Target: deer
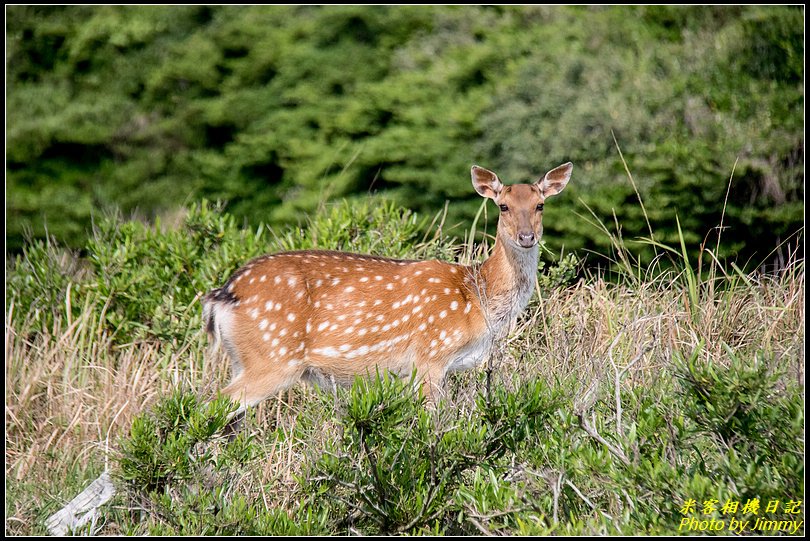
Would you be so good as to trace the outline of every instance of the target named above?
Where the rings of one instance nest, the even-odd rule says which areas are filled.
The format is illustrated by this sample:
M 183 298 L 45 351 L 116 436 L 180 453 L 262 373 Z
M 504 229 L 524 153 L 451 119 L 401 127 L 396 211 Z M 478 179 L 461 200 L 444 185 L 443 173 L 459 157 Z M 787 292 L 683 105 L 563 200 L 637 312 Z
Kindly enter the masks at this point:
M 545 199 L 560 193 L 570 180 L 573 164 L 569 162 L 552 169 L 534 183 L 504 185 L 495 173 L 476 165 L 471 168 L 472 185 L 480 196 L 494 201 L 500 210 L 495 243 L 491 255 L 481 264 L 465 265 L 435 260 L 407 260 L 333 251 L 311 250 L 283 252 L 256 257 L 234 272 L 223 286 L 209 292 L 203 299 L 203 321 L 213 347 L 220 345 L 230 360 L 232 379 L 220 392 L 240 404 L 236 414 L 302 381 L 319 385 L 350 385 L 356 377 L 387 371 L 403 378 L 412 376 L 428 401 L 436 402 L 448 373 L 473 368 L 486 360 L 527 306 L 535 287 Z

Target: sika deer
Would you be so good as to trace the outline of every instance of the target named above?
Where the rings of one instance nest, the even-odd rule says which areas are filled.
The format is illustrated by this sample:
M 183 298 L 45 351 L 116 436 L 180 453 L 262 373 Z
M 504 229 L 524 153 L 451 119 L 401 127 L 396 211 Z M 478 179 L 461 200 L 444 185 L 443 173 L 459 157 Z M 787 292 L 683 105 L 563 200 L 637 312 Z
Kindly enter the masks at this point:
M 338 252 L 311 250 L 259 256 L 235 272 L 223 287 L 206 294 L 203 311 L 207 332 L 223 346 L 232 362 L 233 381 L 222 392 L 242 404 L 240 411 L 290 386 L 301 379 L 349 384 L 356 375 L 373 374 L 377 368 L 408 377 L 415 368 L 425 395 L 433 399 L 448 372 L 470 368 L 485 360 L 496 342 L 505 337 L 517 316 L 524 310 L 534 289 L 544 200 L 561 192 L 569 181 L 573 166 L 570 162 L 553 169 L 535 183 L 504 186 L 493 172 L 473 165 L 472 184 L 480 195 L 494 200 L 501 210 L 493 253 L 483 264 L 468 266 L 437 261 L 409 261 Z

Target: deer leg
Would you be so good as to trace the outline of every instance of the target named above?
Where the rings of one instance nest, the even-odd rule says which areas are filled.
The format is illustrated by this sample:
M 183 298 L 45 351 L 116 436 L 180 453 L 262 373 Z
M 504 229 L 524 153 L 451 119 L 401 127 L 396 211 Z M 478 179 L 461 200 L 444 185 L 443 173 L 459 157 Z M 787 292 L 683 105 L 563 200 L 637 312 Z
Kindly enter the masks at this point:
M 241 374 L 222 390 L 222 394 L 226 395 L 240 404 L 239 413 L 263 400 L 292 385 L 299 379 L 304 370 L 298 369 L 291 370 L 275 370 L 266 372 L 262 374 L 256 374 L 246 371 Z
M 442 385 L 444 380 L 444 371 L 442 366 L 433 366 L 423 370 L 418 371 L 421 377 L 421 388 L 423 396 L 426 398 L 427 402 L 434 405 L 438 403 L 440 399 L 444 397 L 445 393 Z
M 243 371 L 226 387 L 220 392 L 240 404 L 239 408 L 235 411 L 228 425 L 228 429 L 238 431 L 245 414 L 246 409 L 279 392 L 293 385 L 301 376 L 304 368 L 297 366 L 292 366 L 286 363 L 275 363 L 270 370 L 264 370 L 260 373 L 250 370 Z

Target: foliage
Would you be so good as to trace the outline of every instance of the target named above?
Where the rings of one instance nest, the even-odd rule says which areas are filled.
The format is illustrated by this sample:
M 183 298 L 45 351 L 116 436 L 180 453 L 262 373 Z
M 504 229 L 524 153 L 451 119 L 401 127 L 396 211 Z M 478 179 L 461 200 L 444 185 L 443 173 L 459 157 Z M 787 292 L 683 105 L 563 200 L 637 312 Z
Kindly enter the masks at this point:
M 184 344 L 189 328 L 201 329 L 199 298 L 208 291 L 222 284 L 229 275 L 248 260 L 268 252 L 314 248 L 348 250 L 390 257 L 453 259 L 454 245 L 437 231 L 434 237 L 423 242 L 420 222 L 416 215 L 389 202 L 350 204 L 346 201 L 330 206 L 303 225 L 275 234 L 260 226 L 254 231 L 238 228 L 235 218 L 204 201 L 188 210 L 178 227 L 166 227 L 159 221 L 154 225 L 122 220 L 114 215 L 103 218 L 84 247 L 87 257 L 80 261 L 51 241 L 36 241 L 26 246 L 22 255 L 16 258 L 8 273 L 9 303 L 15 303 L 18 312 L 26 315 L 39 330 L 49 329 L 57 316 L 76 316 L 89 310 L 98 314 L 120 343 L 136 340 L 160 341 L 164 346 L 177 350 Z
M 358 380 L 351 389 L 342 427 L 342 437 L 316 459 L 303 483 L 313 505 L 329 507 L 333 526 L 341 530 L 348 528 L 365 533 L 419 533 L 442 532 L 473 533 L 463 522 L 463 493 L 469 474 L 486 475 L 494 473 L 495 460 L 541 431 L 552 407 L 542 385 L 532 384 L 511 393 L 499 390 L 467 419 L 440 406 L 438 411 L 427 410 L 421 400 L 413 394 L 414 386 L 386 375 L 375 380 Z
M 619 7 L 453 6 L 11 6 L 8 10 L 8 247 L 15 252 L 22 251 L 26 229 L 42 240 L 48 233 L 70 248 L 83 248 L 91 220 L 112 208 L 151 219 L 203 198 L 223 201 L 241 224 L 295 225 L 326 201 L 377 192 L 410 209 L 433 216 L 450 200 L 446 221 L 452 234 L 462 236 L 480 201 L 469 186 L 468 169 L 474 162 L 497 171 L 506 182 L 529 181 L 568 159 L 576 163 L 572 184 L 547 207 L 546 238 L 552 251 L 610 250 L 602 233 L 589 223 L 588 206 L 602 222 L 613 223 L 614 212 L 629 238 L 647 235 L 647 224 L 614 143 L 613 132 L 631 169 L 658 240 L 675 244 L 678 216 L 691 254 L 719 223 L 725 208 L 723 257 L 760 261 L 801 228 L 803 209 L 803 9 L 795 6 L 623 6 Z M 630 248 L 649 262 L 649 246 L 641 244 Z M 727 206 L 724 196 L 734 169 Z
M 466 371 L 448 378 L 444 401 L 426 405 L 410 383 L 387 377 L 357 380 L 352 388 L 324 392 L 299 386 L 250 410 L 243 431 L 229 440 L 223 433 L 234 405 L 210 395 L 226 379 L 228 366 L 206 352 L 196 299 L 252 256 L 269 251 L 315 246 L 366 251 L 394 257 L 470 258 L 439 228 L 424 237 L 420 219 L 389 201 L 327 205 L 305 224 L 280 230 L 238 228 L 235 219 L 209 203 L 195 205 L 174 224 L 125 222 L 113 216 L 100 221 L 82 259 L 52 241 L 33 241 L 7 267 L 6 381 L 7 385 L 6 534 L 46 534 L 44 522 L 111 464 L 118 480 L 119 494 L 84 531 L 88 533 L 153 535 L 480 534 L 680 534 L 684 503 L 717 500 L 716 511 L 690 515 L 729 521 L 720 509 L 726 501 L 760 500 L 765 519 L 792 520 L 784 505 L 803 498 L 804 416 L 802 380 L 804 367 L 804 263 L 796 260 L 784 272 L 770 276 L 719 265 L 701 250 L 695 272 L 682 234 L 673 247 L 649 238 L 646 246 L 672 265 L 642 267 L 617 234 L 606 234 L 620 270 L 612 284 L 585 271 L 573 281 L 581 265 L 573 254 L 561 253 L 556 263 L 543 262 L 539 293 L 487 370 Z M 763 510 L 772 500 L 780 502 L 776 513 Z M 739 510 L 735 518 L 755 518 Z
M 179 393 L 159 403 L 152 414 L 137 418 L 122 445 L 121 471 L 130 495 L 140 495 L 151 517 L 135 531 L 188 534 L 312 532 L 336 534 L 433 534 L 640 532 L 655 534 L 679 533 L 686 499 L 719 501 L 717 512 L 700 518 L 730 519 L 718 509 L 728 500 L 797 500 L 802 494 L 803 464 L 795 444 L 802 435 L 804 418 L 798 388 L 779 389 L 772 362 L 762 358 L 752 365 L 733 357 L 728 367 L 695 364 L 696 354 L 650 387 L 632 389 L 621 394 L 626 410 L 623 429 L 609 421 L 621 413 L 611 407 L 611 400 L 599 401 L 583 412 L 567 391 L 571 383 L 546 384 L 536 380 L 514 381 L 511 391 L 501 385 L 488 396 L 480 395 L 474 408 L 453 411 L 445 406 L 427 407 L 414 392 L 414 385 L 389 376 L 357 380 L 336 405 L 331 399 L 315 401 L 305 414 L 339 405 L 341 427 L 325 449 L 311 449 L 299 480 L 297 508 L 291 513 L 249 502 L 255 498 L 238 491 L 238 472 L 256 452 L 251 437 L 243 433 L 226 444 L 214 435 L 224 427 L 229 405 L 220 399 L 204 406 L 190 395 Z M 769 515 L 768 520 L 791 520 L 796 517 L 780 510 Z
M 149 517 L 137 529 L 146 528 L 151 535 L 286 535 L 319 533 L 318 526 L 296 523 L 281 509 L 268 512 L 233 489 L 257 450 L 249 435 L 239 433 L 225 443 L 219 434 L 226 428 L 230 415 L 237 407 L 226 398 L 219 398 L 205 405 L 192 394 L 177 392 L 158 403 L 151 412 L 141 415 L 133 421 L 129 436 L 122 440 L 117 473 L 127 489 L 126 497 L 136 501 Z

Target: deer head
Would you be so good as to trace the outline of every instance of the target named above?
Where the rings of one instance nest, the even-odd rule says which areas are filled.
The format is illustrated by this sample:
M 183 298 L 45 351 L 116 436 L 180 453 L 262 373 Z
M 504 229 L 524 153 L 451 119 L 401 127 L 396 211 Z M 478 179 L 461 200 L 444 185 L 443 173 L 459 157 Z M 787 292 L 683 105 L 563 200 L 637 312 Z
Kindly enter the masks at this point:
M 542 235 L 542 227 L 543 207 L 545 199 L 561 192 L 570 180 L 573 164 L 569 162 L 551 170 L 533 184 L 519 184 L 504 186 L 494 172 L 474 165 L 471 172 L 473 186 L 482 197 L 492 199 L 499 207 L 500 213 L 497 231 L 498 236 L 515 248 L 522 249 L 530 249 L 536 246 Z

